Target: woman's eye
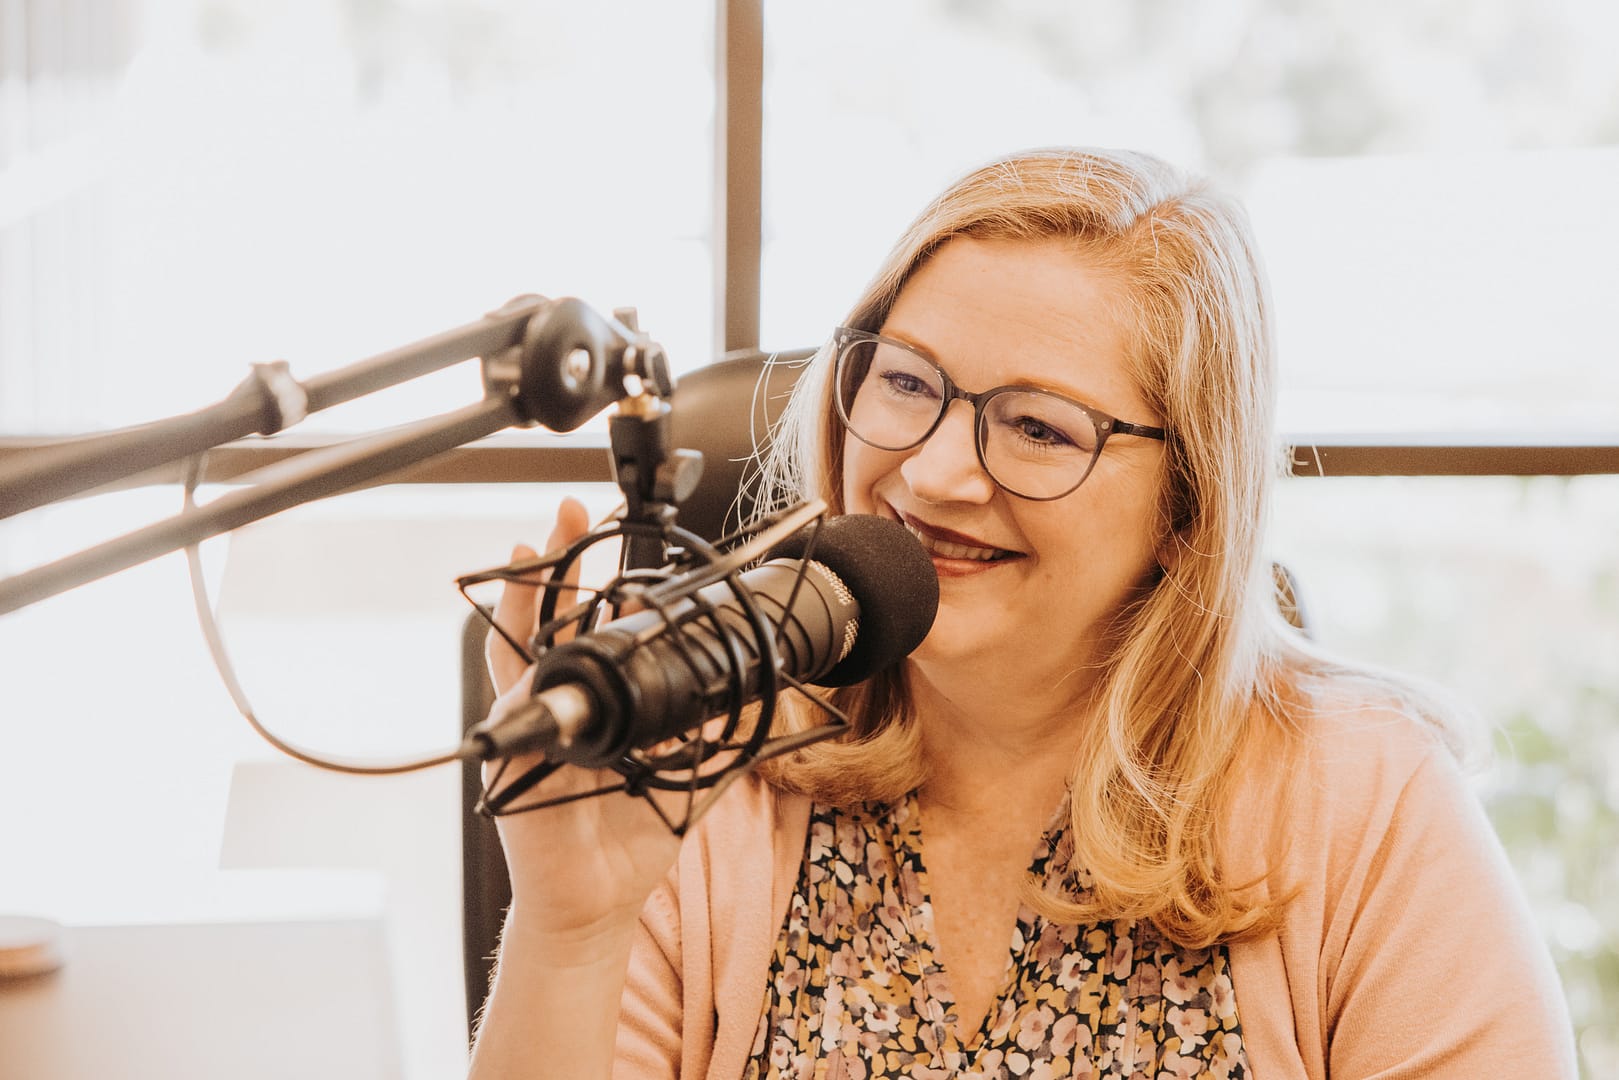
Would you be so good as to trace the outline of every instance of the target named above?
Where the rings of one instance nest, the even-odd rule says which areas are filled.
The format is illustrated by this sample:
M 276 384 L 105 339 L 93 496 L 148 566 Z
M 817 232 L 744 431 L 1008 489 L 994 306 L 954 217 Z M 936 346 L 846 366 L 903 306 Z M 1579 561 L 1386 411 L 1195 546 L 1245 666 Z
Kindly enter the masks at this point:
M 1028 416 L 1014 421 L 1014 427 L 1022 437 L 1030 442 L 1054 446 L 1069 444 L 1071 440 L 1060 430 L 1040 420 Z
M 904 372 L 887 372 L 881 377 L 888 387 L 895 392 L 910 396 L 925 394 L 929 392 L 929 387 L 925 380 L 916 375 Z

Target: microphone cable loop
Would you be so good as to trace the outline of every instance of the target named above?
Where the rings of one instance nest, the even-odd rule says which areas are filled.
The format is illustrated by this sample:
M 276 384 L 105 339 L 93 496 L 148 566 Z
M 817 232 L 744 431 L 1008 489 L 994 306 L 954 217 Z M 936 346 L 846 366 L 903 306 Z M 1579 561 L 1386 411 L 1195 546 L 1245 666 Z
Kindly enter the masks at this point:
M 389 762 L 367 761 L 336 757 L 298 745 L 277 735 L 260 720 L 240 682 L 213 609 L 202 566 L 199 541 L 184 547 L 195 613 L 212 661 L 235 707 L 256 734 L 277 751 L 305 764 L 340 773 L 375 776 L 400 774 L 451 763 L 459 759 L 459 750 Z M 186 460 L 183 482 L 183 507 L 188 512 L 196 510 L 196 491 L 204 471 L 206 451 Z

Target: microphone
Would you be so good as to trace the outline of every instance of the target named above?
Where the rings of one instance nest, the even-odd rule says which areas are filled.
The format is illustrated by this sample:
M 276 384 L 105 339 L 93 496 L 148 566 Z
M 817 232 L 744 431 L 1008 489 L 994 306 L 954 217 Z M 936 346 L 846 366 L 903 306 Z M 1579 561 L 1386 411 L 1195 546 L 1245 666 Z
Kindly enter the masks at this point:
M 592 768 L 608 767 L 632 750 L 655 745 L 758 698 L 773 681 L 775 672 L 762 673 L 754 623 L 729 583 L 721 580 L 671 605 L 662 613 L 648 609 L 622 617 L 545 652 L 537 661 L 531 700 L 492 716 L 468 732 L 460 756 L 486 759 L 540 749 L 548 760 Z M 936 614 L 939 590 L 933 563 L 918 541 L 900 523 L 872 516 L 852 515 L 824 520 L 805 561 L 809 539 L 801 530 L 770 551 L 765 563 L 739 575 L 774 635 L 783 673 L 825 687 L 852 685 L 905 657 L 925 639 Z

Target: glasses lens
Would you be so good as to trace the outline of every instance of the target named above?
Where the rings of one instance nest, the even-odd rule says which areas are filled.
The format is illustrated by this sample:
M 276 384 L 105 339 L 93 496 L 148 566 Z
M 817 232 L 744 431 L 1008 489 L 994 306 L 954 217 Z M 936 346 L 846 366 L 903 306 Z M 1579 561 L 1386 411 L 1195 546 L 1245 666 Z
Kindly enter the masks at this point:
M 908 449 L 925 438 L 939 416 L 943 400 L 943 387 L 938 370 L 923 358 L 901 347 L 880 341 L 858 340 L 846 343 L 838 359 L 838 408 L 850 431 L 860 440 L 881 449 L 896 450 Z
M 1071 401 L 1036 391 L 1017 390 L 1000 392 L 984 402 L 979 435 L 986 467 L 999 484 L 1013 492 L 1034 499 L 1055 498 L 1074 490 L 1087 476 L 1099 449 L 1099 434 L 1090 414 Z

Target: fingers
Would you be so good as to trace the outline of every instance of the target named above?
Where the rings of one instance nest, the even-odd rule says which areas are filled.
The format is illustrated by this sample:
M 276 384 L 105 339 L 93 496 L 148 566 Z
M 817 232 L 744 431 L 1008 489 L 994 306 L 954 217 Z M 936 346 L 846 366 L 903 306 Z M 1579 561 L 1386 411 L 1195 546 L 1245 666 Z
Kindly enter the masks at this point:
M 526 642 L 536 630 L 540 603 L 540 587 L 538 582 L 508 581 L 503 584 L 494 612 L 495 623 L 516 641 Z M 503 692 L 518 680 L 529 663 L 529 659 L 513 648 L 500 633 L 491 632 L 486 639 L 486 659 L 496 691 Z M 561 502 L 556 521 L 547 543 L 548 552 L 563 547 L 583 537 L 589 530 L 588 512 L 576 498 L 568 497 Z M 534 559 L 538 555 L 532 548 L 520 544 L 513 549 L 511 561 L 515 563 Z M 559 598 L 559 610 L 575 603 L 575 590 L 568 589 Z M 570 583 L 577 583 L 578 565 L 575 561 L 566 579 Z
M 554 550 L 573 543 L 584 536 L 589 530 L 588 514 L 583 504 L 573 497 L 565 497 L 559 507 L 556 522 L 548 539 L 547 550 Z M 577 603 L 577 589 L 567 588 L 559 591 L 556 607 L 559 612 Z M 567 585 L 576 585 L 579 577 L 580 562 L 576 560 L 569 568 L 563 580 Z M 538 606 L 535 604 L 526 636 L 531 636 L 537 628 Z
M 508 581 L 503 583 L 494 611 L 494 623 L 514 639 L 524 641 L 531 632 L 539 586 L 516 581 Z M 486 638 L 485 653 L 491 677 L 497 691 L 503 692 L 515 682 L 530 661 L 518 651 L 500 634 L 491 629 Z M 518 545 L 513 549 L 510 562 L 517 563 L 535 558 L 537 553 L 525 545 Z
M 589 530 L 589 518 L 585 507 L 578 499 L 570 496 L 564 498 L 559 506 L 557 520 L 551 538 L 553 547 L 563 543 L 568 543 L 583 536 Z

